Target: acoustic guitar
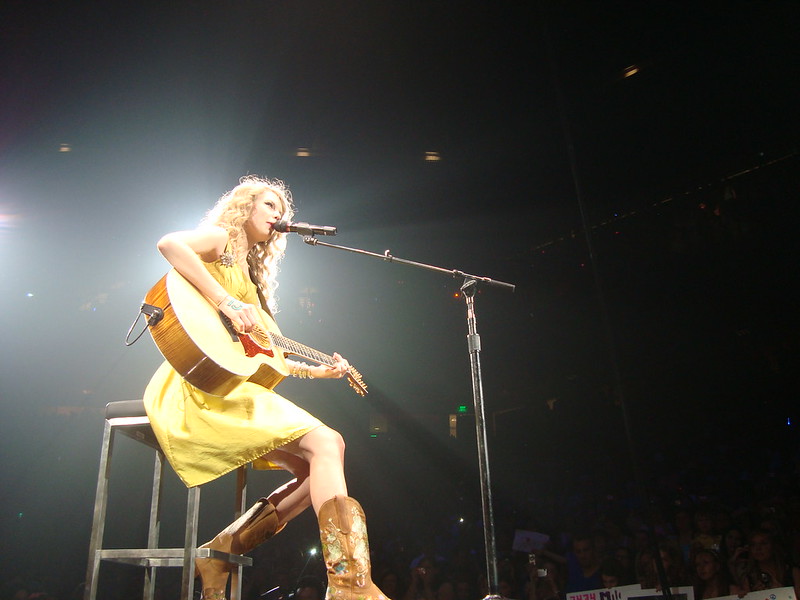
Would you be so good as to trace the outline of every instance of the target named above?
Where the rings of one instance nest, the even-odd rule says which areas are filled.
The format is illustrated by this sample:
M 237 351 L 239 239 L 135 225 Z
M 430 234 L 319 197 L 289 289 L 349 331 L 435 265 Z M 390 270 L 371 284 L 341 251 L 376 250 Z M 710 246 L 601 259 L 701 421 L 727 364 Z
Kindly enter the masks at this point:
M 296 355 L 326 366 L 334 366 L 335 361 L 333 357 L 282 336 L 273 317 L 257 306 L 262 322 L 247 333 L 237 332 L 228 318 L 215 309 L 197 288 L 172 268 L 146 295 L 141 311 L 146 315 L 148 328 L 159 350 L 175 370 L 192 385 L 212 395 L 225 396 L 245 380 L 272 389 L 290 373 L 286 360 L 287 355 Z M 360 373 L 352 365 L 345 375 L 350 385 L 361 397 L 368 391 Z

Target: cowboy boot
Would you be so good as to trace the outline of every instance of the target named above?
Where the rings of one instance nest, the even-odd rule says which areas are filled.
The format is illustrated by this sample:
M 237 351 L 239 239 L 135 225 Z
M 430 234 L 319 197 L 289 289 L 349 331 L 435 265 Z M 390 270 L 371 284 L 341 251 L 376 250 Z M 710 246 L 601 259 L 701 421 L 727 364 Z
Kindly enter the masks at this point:
M 262 498 L 234 522 L 201 547 L 233 554 L 245 554 L 274 535 L 279 531 L 279 520 L 274 506 L 266 498 Z M 225 600 L 225 590 L 230 572 L 234 566 L 222 560 L 210 558 L 197 558 L 195 564 L 196 573 L 201 577 L 202 600 Z
M 381 590 L 372 581 L 366 524 L 363 509 L 355 499 L 343 496 L 335 496 L 321 506 L 318 515 L 323 554 L 326 566 L 328 581 L 326 600 L 388 600 Z

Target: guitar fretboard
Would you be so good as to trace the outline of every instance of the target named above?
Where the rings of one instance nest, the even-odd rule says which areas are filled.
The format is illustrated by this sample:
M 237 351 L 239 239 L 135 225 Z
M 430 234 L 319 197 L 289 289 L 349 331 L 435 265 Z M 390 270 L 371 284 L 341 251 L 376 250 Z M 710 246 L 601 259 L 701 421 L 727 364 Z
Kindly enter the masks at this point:
M 272 332 L 268 332 L 269 337 L 273 344 L 292 354 L 304 357 L 308 359 L 327 366 L 334 366 L 336 363 L 332 356 L 321 352 L 315 349 L 280 335 Z
M 334 367 L 337 363 L 333 356 L 320 352 L 315 349 L 285 337 L 278 333 L 268 331 L 260 327 L 255 327 L 247 337 L 263 350 L 275 347 L 284 352 L 303 357 L 323 365 Z M 367 387 L 360 373 L 351 365 L 345 374 L 351 387 L 360 395 L 364 396 L 367 392 Z

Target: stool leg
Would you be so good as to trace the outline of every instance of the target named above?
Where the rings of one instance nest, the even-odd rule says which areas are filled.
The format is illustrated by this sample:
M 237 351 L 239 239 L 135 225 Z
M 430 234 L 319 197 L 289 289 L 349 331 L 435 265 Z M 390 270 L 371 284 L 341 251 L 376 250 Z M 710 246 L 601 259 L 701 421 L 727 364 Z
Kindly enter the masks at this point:
M 197 531 L 199 515 L 200 487 L 196 486 L 188 489 L 187 511 L 182 582 L 181 600 L 192 600 L 194 591 L 195 563 L 197 544 Z
M 163 468 L 165 457 L 161 450 L 155 451 L 155 459 L 153 475 L 153 484 L 149 520 L 147 549 L 157 549 L 159 546 L 160 528 L 160 498 L 162 490 L 162 481 Z M 144 589 L 143 600 L 154 600 L 157 568 L 153 566 L 146 566 L 144 577 Z
M 237 481 L 235 503 L 235 519 L 237 519 L 247 510 L 247 465 L 237 468 Z M 243 567 L 240 563 L 231 573 L 231 600 L 240 600 L 241 596 Z
M 107 419 L 104 428 L 100 459 L 98 479 L 95 502 L 86 578 L 84 592 L 84 600 L 95 600 L 97 591 L 100 560 L 99 553 L 102 548 L 102 544 L 106 514 L 111 457 L 113 446 L 114 430 Z

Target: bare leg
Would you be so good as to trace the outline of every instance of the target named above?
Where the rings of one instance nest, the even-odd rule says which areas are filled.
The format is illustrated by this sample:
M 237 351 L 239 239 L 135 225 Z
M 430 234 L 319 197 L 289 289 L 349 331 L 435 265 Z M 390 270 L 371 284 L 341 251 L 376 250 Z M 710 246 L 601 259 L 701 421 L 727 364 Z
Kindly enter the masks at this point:
M 308 474 L 307 481 L 310 497 L 315 513 L 319 514 L 319 508 L 328 500 L 336 495 L 347 496 L 347 489 L 344 473 L 344 453 L 345 447 L 344 440 L 338 432 L 326 426 L 321 426 L 311 431 L 292 443 L 285 445 L 280 449 L 302 459 L 308 464 Z
M 270 500 L 283 510 L 282 522 L 295 516 L 311 502 L 318 517 L 323 552 L 328 580 L 326 599 L 347 600 L 388 600 L 381 590 L 372 582 L 365 516 L 358 502 L 348 497 L 344 473 L 344 441 L 339 433 L 322 425 L 268 456 L 270 460 L 297 475 L 296 479 L 273 493 Z
M 343 464 L 344 456 L 344 442 L 339 433 L 322 425 L 293 442 L 271 452 L 264 457 L 294 475 L 295 479 L 275 490 L 268 498 L 268 503 L 261 501 L 238 520 L 204 546 L 225 551 L 246 552 L 277 532 L 289 521 L 313 504 L 315 512 L 319 513 L 319 507 L 335 495 L 346 496 Z M 209 558 L 196 560 L 197 573 L 201 576 L 204 599 L 223 599 L 230 567 L 221 561 Z M 254 543 L 241 543 L 234 550 L 233 545 L 238 536 L 250 533 L 252 519 L 269 514 L 270 522 L 264 521 L 259 530 L 261 534 Z
M 268 500 L 275 506 L 281 528 L 311 505 L 309 474 L 309 465 L 305 460 L 282 449 L 277 449 L 264 457 L 285 470 L 295 475 L 295 479 L 288 482 L 274 491 L 269 495 Z

